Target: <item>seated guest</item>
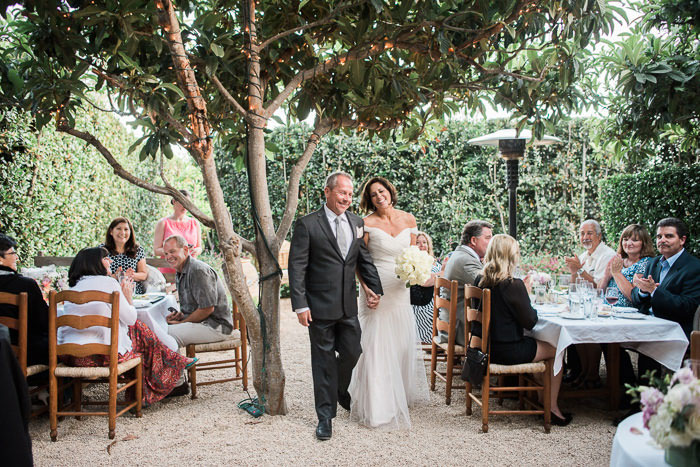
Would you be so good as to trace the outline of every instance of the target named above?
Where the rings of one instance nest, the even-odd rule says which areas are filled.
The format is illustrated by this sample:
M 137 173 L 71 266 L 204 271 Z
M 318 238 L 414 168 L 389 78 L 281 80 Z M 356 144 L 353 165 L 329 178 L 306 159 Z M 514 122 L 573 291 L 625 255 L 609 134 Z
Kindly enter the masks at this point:
M 432 338 L 433 306 L 433 294 L 435 278 L 441 272 L 441 265 L 439 260 L 435 258 L 431 272 L 431 277 L 425 284 L 412 286 L 410 292 L 411 302 L 418 330 L 418 338 L 423 343 L 430 343 Z M 431 238 L 424 232 L 418 232 L 416 236 L 416 244 L 420 250 L 425 251 L 434 258 L 433 246 Z
M 615 251 L 602 242 L 602 231 L 599 223 L 591 218 L 582 222 L 579 229 L 580 241 L 585 251 L 579 255 L 565 258 L 565 262 L 571 274 L 571 282 L 575 283 L 580 277 L 595 286 L 602 281 L 607 265 L 615 255 Z M 574 382 L 578 385 L 583 384 L 586 374 L 580 360 L 578 354 L 585 354 L 584 359 L 589 362 L 594 362 L 597 354 L 597 361 L 600 361 L 600 345 L 581 344 L 567 348 L 567 366 L 568 372 L 564 382 Z M 596 381 L 588 384 L 597 385 Z M 597 381 L 599 377 L 592 378 Z
M 132 301 L 133 281 L 126 277 L 120 285 L 114 278 L 109 276 L 111 260 L 106 249 L 98 247 L 83 249 L 76 255 L 69 269 L 69 280 L 70 290 L 81 291 L 95 290 L 107 293 L 120 292 L 118 350 L 120 362 L 138 356 L 142 358 L 143 374 L 143 402 L 149 405 L 166 397 L 175 387 L 184 369 L 195 363 L 197 359 L 191 359 L 171 350 L 160 341 L 151 329 L 137 319 L 137 313 Z M 110 330 L 103 327 L 91 327 L 81 330 L 63 326 L 59 331 L 58 345 L 69 343 L 83 344 L 96 343 L 110 345 Z M 111 308 L 109 304 L 100 302 L 89 302 L 81 305 L 65 302 L 64 315 L 94 315 L 111 316 Z M 109 365 L 109 357 L 105 355 L 93 355 L 85 357 L 66 357 L 66 363 L 72 366 L 86 366 L 93 367 Z
M 631 224 L 625 228 L 621 234 L 616 255 L 608 263 L 604 277 L 598 285 L 598 289 L 615 288 L 619 290 L 619 299 L 615 306 L 622 307 L 631 307 L 631 293 L 633 288 L 632 281 L 635 274 L 646 276 L 647 268 L 654 254 L 653 245 L 650 235 L 644 226 L 636 224 Z
M 614 305 L 620 307 L 631 307 L 630 297 L 633 286 L 632 281 L 635 274 L 645 275 L 648 265 L 654 253 L 651 237 L 645 227 L 637 224 L 631 224 L 625 228 L 621 234 L 616 255 L 608 263 L 605 274 L 598 284 L 598 289 L 615 288 L 619 290 L 619 301 Z M 589 389 L 601 386 L 599 372 L 600 364 L 601 346 L 597 344 L 578 345 L 582 368 L 581 375 L 574 385 Z M 621 351 L 619 364 L 622 388 L 626 384 L 634 384 L 635 380 L 631 362 L 628 353 Z M 607 346 L 602 346 L 607 352 Z M 608 356 L 606 351 L 606 361 L 608 361 Z
M 48 306 L 44 300 L 40 288 L 34 279 L 24 277 L 17 273 L 17 266 L 18 256 L 16 250 L 16 243 L 14 239 L 4 234 L 0 234 L 0 292 L 5 292 L 15 294 L 26 292 L 28 296 L 27 354 L 27 365 L 48 364 Z M 0 316 L 6 316 L 14 318 L 18 317 L 18 308 L 12 305 L 0 304 Z M 11 342 L 16 346 L 18 336 L 14 330 L 11 330 Z
M 182 236 L 174 235 L 165 240 L 163 247 L 165 253 L 166 261 L 177 271 L 176 282 L 180 303 L 180 311 L 176 311 L 167 316 L 169 334 L 173 336 L 181 347 L 191 344 L 207 343 L 220 341 L 225 339 L 233 332 L 233 322 L 225 287 L 215 271 L 207 264 L 190 256 L 189 248 L 186 240 Z
M 532 330 L 538 319 L 536 310 L 532 307 L 529 296 L 531 284 L 529 276 L 524 280 L 514 278 L 513 274 L 520 261 L 519 247 L 517 241 L 509 235 L 500 234 L 494 236 L 489 245 L 484 260 L 483 277 L 477 277 L 479 287 L 491 289 L 490 362 L 498 364 L 511 365 L 541 361 L 556 357 L 556 349 L 550 344 L 524 335 L 524 329 Z M 562 379 L 563 371 L 552 375 L 551 386 L 551 403 L 552 425 L 567 426 L 572 420 L 571 414 L 565 414 L 560 411 L 557 400 Z M 480 324 L 475 322 L 472 331 L 478 337 L 482 336 Z
M 700 303 L 700 260 L 686 251 L 684 247 L 689 241 L 690 235 L 686 224 L 677 218 L 665 218 L 658 222 L 656 237 L 657 248 L 660 254 L 649 262 L 645 278 L 640 273 L 634 276 L 631 303 L 642 312 L 679 323 L 688 337 L 692 331 L 694 315 Z
M 601 281 L 605 274 L 606 267 L 616 252 L 602 242 L 602 231 L 599 223 L 591 218 L 582 222 L 579 230 L 581 243 L 585 250 L 581 255 L 565 258 L 565 262 L 572 275 L 571 279 L 574 284 L 579 277 L 589 282 L 595 286 Z
M 117 217 L 110 224 L 107 230 L 104 243 L 98 246 L 107 248 L 111 262 L 111 274 L 114 275 L 122 272 L 124 276 L 132 279 L 135 283 L 135 293 L 140 294 L 145 293 L 145 287 L 143 283 L 147 278 L 148 274 L 148 268 L 146 262 L 144 249 L 136 243 L 134 230 L 131 223 L 127 218 L 121 217 Z
M 445 268 L 444 277 L 450 281 L 455 280 L 459 283 L 457 307 L 457 323 L 456 344 L 463 345 L 465 341 L 464 300 L 464 285 L 475 285 L 474 281 L 482 270 L 482 259 L 491 240 L 493 224 L 482 220 L 474 220 L 467 223 L 462 231 L 461 243 L 454 251 Z M 447 310 L 439 309 L 440 321 L 449 322 L 449 315 Z M 447 330 L 440 329 L 441 341 L 447 342 Z M 446 291 L 441 290 L 441 297 L 448 298 Z

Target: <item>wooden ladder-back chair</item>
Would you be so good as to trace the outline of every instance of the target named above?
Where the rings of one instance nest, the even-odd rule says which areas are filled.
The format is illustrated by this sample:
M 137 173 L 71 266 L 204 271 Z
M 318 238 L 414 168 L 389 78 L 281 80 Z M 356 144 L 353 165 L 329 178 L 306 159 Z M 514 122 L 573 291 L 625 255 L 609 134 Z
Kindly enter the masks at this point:
M 481 397 L 475 395 L 471 384 L 467 381 L 466 414 L 472 415 L 472 402 L 476 402 L 481 407 L 483 432 L 488 432 L 489 415 L 495 414 L 502 415 L 544 415 L 544 429 L 546 433 L 550 433 L 551 421 L 550 403 L 551 393 L 551 380 L 553 360 L 515 365 L 492 364 L 490 360 L 491 354 L 488 349 L 491 315 L 491 293 L 489 289 L 482 289 L 472 286 L 465 286 L 465 316 L 467 328 L 468 343 L 472 346 L 480 348 L 482 352 L 488 353 L 488 362 L 485 374 L 482 381 Z M 489 410 L 489 400 L 492 392 L 500 395 L 505 392 L 518 392 L 519 410 Z M 491 376 L 509 375 L 518 374 L 518 386 L 505 387 L 498 385 L 490 385 Z M 543 405 L 527 398 L 525 394 L 543 390 Z M 472 322 L 481 322 L 482 338 L 471 336 Z M 542 374 L 543 384 L 536 382 L 530 374 Z M 472 305 L 472 300 L 481 300 L 481 310 L 475 309 Z
M 11 345 L 25 378 L 35 375 L 48 370 L 48 365 L 40 364 L 27 366 L 28 326 L 28 295 L 25 291 L 19 294 L 13 294 L 4 292 L 0 292 L 0 304 L 4 304 L 16 306 L 18 310 L 18 318 L 13 318 L 5 316 L 0 316 L 0 323 L 17 332 L 17 345 Z M 29 395 L 32 396 L 49 387 L 45 384 L 30 389 Z M 42 407 L 31 412 L 31 416 L 36 416 L 47 411 L 49 407 Z
M 213 361 L 201 362 L 191 366 L 188 371 L 191 389 L 191 399 L 197 399 L 197 386 L 222 383 L 241 380 L 245 392 L 248 384 L 247 367 L 247 337 L 245 320 L 234 302 L 232 311 L 234 328 L 230 336 L 219 342 L 199 344 L 191 344 L 186 346 L 186 355 L 191 358 L 195 358 L 198 353 L 234 350 L 234 358 L 227 358 Z M 197 382 L 197 373 L 203 371 L 224 369 L 235 368 L 235 376 L 220 379 Z
M 133 408 L 139 418 L 142 414 L 142 362 L 140 356 L 118 363 L 119 312 L 119 292 L 114 292 L 110 294 L 98 291 L 65 291 L 50 293 L 49 308 L 49 376 L 50 398 L 50 431 L 52 442 L 57 440 L 57 424 L 59 416 L 74 416 L 78 419 L 82 416 L 108 416 L 109 440 L 115 437 L 116 418 Z M 57 334 L 60 327 L 67 327 L 82 330 L 94 326 L 102 326 L 110 329 L 110 344 L 57 344 Z M 69 315 L 57 316 L 57 305 L 65 301 L 80 304 L 97 301 L 111 304 L 111 317 L 96 315 Z M 88 401 L 84 405 L 108 405 L 108 411 L 82 411 L 82 382 L 103 382 L 109 384 L 109 398 L 107 402 Z M 91 355 L 109 355 L 109 367 L 71 367 L 59 362 L 59 356 L 87 357 Z M 68 407 L 75 411 L 58 411 L 58 378 L 73 378 L 73 401 Z M 125 407 L 117 411 L 117 395 L 130 388 L 134 388 L 126 393 Z
M 453 389 L 465 389 L 464 385 L 454 386 L 453 381 L 455 364 L 457 364 L 460 372 L 459 362 L 466 354 L 464 347 L 455 343 L 457 331 L 456 323 L 457 319 L 456 314 L 459 283 L 455 281 L 451 281 L 437 276 L 435 283 L 434 294 L 433 333 L 431 353 L 431 361 L 430 386 L 431 390 L 435 390 L 436 377 L 446 383 L 446 405 L 451 404 L 451 394 Z M 438 335 L 439 319 L 438 315 L 440 307 L 446 309 L 449 315 L 448 334 L 448 343 L 441 343 Z M 446 369 L 444 373 L 437 370 L 437 362 L 440 355 L 444 355 L 444 359 L 446 363 Z M 449 291 L 449 299 L 441 298 L 440 293 L 441 288 Z
M 693 360 L 700 360 L 700 331 L 691 331 L 690 352 L 690 358 Z

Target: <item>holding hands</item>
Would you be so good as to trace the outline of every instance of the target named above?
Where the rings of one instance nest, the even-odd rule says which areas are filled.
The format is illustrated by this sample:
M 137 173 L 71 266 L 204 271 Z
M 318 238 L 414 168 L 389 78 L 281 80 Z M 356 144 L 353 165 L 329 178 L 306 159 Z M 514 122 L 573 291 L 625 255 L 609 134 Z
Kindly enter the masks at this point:
M 652 276 L 650 275 L 646 278 L 639 274 L 635 274 L 633 280 L 633 285 L 641 291 L 649 294 L 653 292 L 659 285 L 659 283 L 656 283 Z
M 380 296 L 376 294 L 371 290 L 368 288 L 365 289 L 366 295 L 366 300 L 367 306 L 371 309 L 375 309 L 378 305 L 380 300 Z

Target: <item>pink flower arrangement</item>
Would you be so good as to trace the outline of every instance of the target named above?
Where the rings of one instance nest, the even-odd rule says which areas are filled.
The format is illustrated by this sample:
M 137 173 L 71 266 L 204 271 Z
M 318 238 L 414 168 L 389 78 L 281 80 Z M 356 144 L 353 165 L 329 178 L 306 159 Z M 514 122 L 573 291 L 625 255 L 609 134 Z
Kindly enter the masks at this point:
M 689 367 L 677 371 L 671 378 L 652 378 L 652 386 L 641 386 L 631 391 L 639 394 L 642 407 L 642 416 L 644 425 L 649 431 L 652 437 L 661 447 L 666 448 L 673 446 L 683 447 L 688 446 L 694 441 L 700 439 L 700 383 Z M 654 383 L 660 387 L 653 387 Z

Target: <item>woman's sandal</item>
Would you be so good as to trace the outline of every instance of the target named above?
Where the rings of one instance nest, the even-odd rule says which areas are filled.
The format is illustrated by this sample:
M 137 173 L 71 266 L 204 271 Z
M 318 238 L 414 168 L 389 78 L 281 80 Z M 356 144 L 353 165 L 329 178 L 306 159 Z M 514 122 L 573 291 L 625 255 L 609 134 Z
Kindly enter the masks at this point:
M 185 369 L 188 369 L 194 365 L 198 362 L 198 358 L 196 357 L 195 356 L 185 367 Z
M 551 424 L 557 426 L 566 426 L 572 421 L 573 417 L 571 413 L 563 413 L 564 417 L 565 418 L 562 418 L 553 413 L 551 413 Z

